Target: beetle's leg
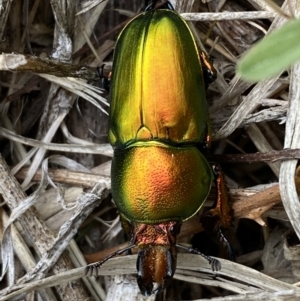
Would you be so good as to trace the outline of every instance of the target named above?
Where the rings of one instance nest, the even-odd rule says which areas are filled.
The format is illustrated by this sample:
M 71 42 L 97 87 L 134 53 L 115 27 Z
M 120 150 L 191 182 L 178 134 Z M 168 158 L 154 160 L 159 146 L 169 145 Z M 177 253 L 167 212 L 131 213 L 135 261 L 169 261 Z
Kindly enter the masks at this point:
M 203 72 L 204 82 L 205 86 L 205 90 L 207 90 L 209 85 L 210 84 L 216 80 L 217 76 L 217 72 L 213 65 L 213 64 L 210 58 L 209 57 L 203 50 L 199 49 L 198 48 L 201 63 Z
M 146 0 L 145 7 L 145 9 L 143 10 L 147 11 L 155 9 L 167 9 L 174 10 L 173 6 L 172 5 L 169 1 L 153 0 L 152 1 Z M 158 4 L 158 2 L 161 2 L 161 4 Z
M 121 214 L 120 213 L 120 218 L 122 226 L 123 229 L 125 233 L 131 235 L 131 238 L 130 245 L 122 249 L 112 253 L 106 257 L 102 260 L 98 262 L 87 265 L 85 269 L 85 274 L 90 274 L 90 276 L 92 276 L 94 271 L 96 271 L 96 277 L 97 275 L 97 270 L 107 261 L 112 258 L 125 252 L 127 256 L 131 254 L 132 247 L 133 248 L 136 246 L 134 242 L 133 229 L 133 227 L 131 223 Z
M 208 213 L 212 216 L 218 216 L 220 221 L 220 226 L 226 228 L 232 226 L 232 210 L 229 204 L 229 197 L 225 179 L 224 174 L 223 174 L 219 165 L 213 165 L 212 167 L 215 177 L 215 182 L 217 193 L 217 198 L 213 207 Z
M 132 223 L 131 223 L 124 217 L 122 213 L 120 213 L 120 219 L 122 227 L 126 235 L 132 236 L 133 231 L 133 227 Z M 132 237 L 131 237 L 131 241 L 133 240 Z
M 130 244 L 130 245 L 122 249 L 112 253 L 106 257 L 102 260 L 98 262 L 87 265 L 85 269 L 85 275 L 90 274 L 90 276 L 92 276 L 94 271 L 96 271 L 96 275 L 94 276 L 98 276 L 98 268 L 100 268 L 104 263 L 110 259 L 127 251 L 130 250 L 136 246 L 134 244 Z
M 206 259 L 209 263 L 211 265 L 212 271 L 217 271 L 221 270 L 221 265 L 220 261 L 216 259 L 206 255 L 202 253 L 196 249 L 184 246 L 185 245 L 176 244 L 176 248 L 177 247 L 181 248 L 191 253 L 199 255 Z
M 232 226 L 232 210 L 229 204 L 229 197 L 224 176 L 219 166 L 215 165 L 212 166 L 215 177 L 215 182 L 217 193 L 217 197 L 214 205 L 212 209 L 211 209 L 201 217 L 201 222 L 205 230 L 212 231 L 217 231 L 220 237 L 222 242 L 227 248 L 230 258 L 234 260 L 235 256 L 232 248 L 230 244 L 222 232 L 222 228 L 227 228 Z
M 235 253 L 230 243 L 225 236 L 222 231 L 221 227 L 218 228 L 218 233 L 220 237 L 221 241 L 223 244 L 227 249 L 227 251 L 229 255 L 230 260 L 232 261 L 236 261 L 236 258 Z
M 205 134 L 203 141 L 199 146 L 199 151 L 205 155 L 206 154 L 209 152 L 212 138 L 211 124 L 210 122 L 209 115 L 208 118 L 206 125 Z
M 207 91 L 209 84 L 210 84 L 216 79 L 217 75 L 217 73 L 214 67 L 207 54 L 202 49 L 198 47 L 198 50 L 202 67 L 203 75 L 204 79 L 205 91 Z M 204 153 L 208 151 L 210 149 L 212 134 L 211 124 L 210 120 L 208 115 L 208 118 L 206 125 L 206 133 L 205 138 L 202 145 L 202 150 Z
M 125 234 L 131 237 L 130 241 L 132 242 L 130 243 L 134 243 L 135 237 L 133 235 L 133 227 L 131 223 L 120 213 L 120 218 L 121 224 Z M 130 249 L 129 248 L 126 252 L 126 255 L 130 255 L 132 254 L 132 250 Z
M 206 135 L 203 145 L 204 151 L 209 151 L 211 144 L 212 139 L 212 135 L 211 124 L 209 116 L 208 115 L 208 119 L 206 127 Z
M 105 64 L 101 65 L 101 66 L 97 68 L 97 70 L 100 80 L 102 88 L 106 90 L 108 93 L 110 89 L 111 71 L 106 77 L 104 74 L 104 70 Z

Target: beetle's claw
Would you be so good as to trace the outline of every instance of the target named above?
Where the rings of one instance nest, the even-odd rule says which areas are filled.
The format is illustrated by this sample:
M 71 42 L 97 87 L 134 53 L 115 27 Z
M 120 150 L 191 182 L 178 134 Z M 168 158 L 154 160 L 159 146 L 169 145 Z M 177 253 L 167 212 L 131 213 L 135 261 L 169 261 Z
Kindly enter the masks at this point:
M 97 261 L 97 263 L 86 266 L 85 270 L 85 274 L 88 276 L 93 276 L 94 273 L 95 270 L 95 274 L 94 276 L 97 277 L 98 277 L 98 270 L 100 266 L 100 265 Z
M 211 259 L 209 263 L 211 266 L 213 272 L 216 272 L 221 270 L 221 262 L 219 260 L 212 258 Z
M 90 272 L 90 276 L 92 276 L 92 272 L 93 272 L 91 267 L 90 266 L 86 266 L 84 271 L 85 275 L 89 276 L 88 275 Z
M 93 274 L 94 267 L 92 266 L 86 266 L 85 270 L 85 274 L 88 276 L 92 276 Z

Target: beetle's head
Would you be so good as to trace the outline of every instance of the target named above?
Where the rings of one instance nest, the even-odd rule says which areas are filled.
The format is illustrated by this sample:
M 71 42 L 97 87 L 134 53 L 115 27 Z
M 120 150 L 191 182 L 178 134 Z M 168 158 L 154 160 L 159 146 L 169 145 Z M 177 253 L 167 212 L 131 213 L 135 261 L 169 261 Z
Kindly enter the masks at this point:
M 136 244 L 139 248 L 138 258 L 137 261 L 138 285 L 142 294 L 146 296 L 157 293 L 164 289 L 175 273 L 177 252 L 176 251 L 176 238 L 180 231 L 181 223 L 179 222 L 167 222 L 153 225 L 145 224 L 135 224 L 135 240 Z

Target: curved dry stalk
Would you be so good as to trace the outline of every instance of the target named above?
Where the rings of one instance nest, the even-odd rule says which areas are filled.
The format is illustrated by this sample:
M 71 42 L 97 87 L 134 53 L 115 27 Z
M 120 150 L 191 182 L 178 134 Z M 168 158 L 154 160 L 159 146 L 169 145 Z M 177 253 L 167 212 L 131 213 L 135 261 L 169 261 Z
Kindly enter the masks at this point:
M 243 294 L 265 291 L 270 292 L 293 291 L 295 296 L 300 295 L 300 289 L 292 285 L 274 279 L 250 268 L 220 258 L 222 266 L 222 270 L 216 273 L 212 272 L 208 262 L 200 256 L 189 254 L 180 254 L 178 256 L 178 261 L 177 270 L 174 276 L 175 279 L 180 279 L 185 281 L 192 280 L 198 283 L 214 285 L 223 287 L 234 292 Z M 7 300 L 20 294 L 34 290 L 54 286 L 69 281 L 80 278 L 85 276 L 84 272 L 84 268 L 78 268 L 53 276 L 27 284 L 22 284 L 14 287 L 14 292 L 10 292 L 10 288 L 6 289 L 0 296 L 0 301 Z M 135 274 L 136 255 L 131 255 L 114 258 L 104 263 L 98 271 L 98 275 L 102 276 L 107 275 L 111 276 L 116 275 L 131 274 Z M 236 284 L 236 279 L 239 279 L 240 284 Z M 189 278 L 191 274 L 193 279 Z
M 227 138 L 218 145 L 216 151 L 221 154 L 227 145 L 235 145 L 243 152 L 248 152 L 241 137 L 245 136 L 245 126 L 252 125 L 248 132 L 255 145 L 261 135 L 269 145 L 267 153 L 226 156 L 212 156 L 212 161 L 251 162 L 299 159 L 297 113 L 299 72 L 297 64 L 292 70 L 292 76 L 264 82 L 251 89 L 251 85 L 233 76 L 235 63 L 239 55 L 253 43 L 255 27 L 261 34 L 269 25 L 254 18 L 268 18 L 272 23 L 271 30 L 282 25 L 290 11 L 289 1 L 285 1 L 282 13 L 269 8 L 264 1 L 248 0 L 258 11 L 246 12 L 235 9 L 229 12 L 199 13 L 200 1 L 171 1 L 174 5 L 187 20 L 228 20 L 208 29 L 215 35 L 198 34 L 211 49 L 220 77 L 209 90 L 215 100 L 211 105 L 212 121 L 216 139 Z M 80 107 L 86 120 L 91 121 L 86 128 L 87 134 L 81 135 L 83 126 L 74 110 L 69 110 L 75 97 L 53 85 L 50 92 L 42 86 L 46 80 L 20 73 L 11 76 L 8 71 L 1 81 L 3 96 L 9 103 L 1 102 L 0 107 L 3 117 L 0 132 L 3 144 L 4 154 L 11 165 L 17 165 L 14 170 L 29 162 L 37 150 L 27 151 L 26 145 L 40 149 L 30 176 L 26 179 L 28 166 L 15 175 L 21 180 L 27 179 L 25 184 L 33 185 L 43 177 L 39 169 L 46 150 L 64 152 L 82 164 L 85 159 L 73 152 L 112 156 L 112 149 L 108 144 L 98 145 L 98 139 L 103 133 L 95 133 L 94 123 L 99 127 L 102 121 L 98 110 L 92 113 L 85 111 L 85 104 Z M 55 182 L 63 184 L 59 196 L 65 195 L 65 211 L 57 201 L 59 193 L 54 189 L 49 189 L 39 197 L 37 207 L 40 213 L 30 209 L 20 219 L 22 227 L 11 227 L 12 239 L 18 249 L 15 254 L 20 257 L 19 251 L 28 243 L 18 239 L 18 230 L 24 237 L 24 230 L 38 239 L 30 245 L 38 253 L 46 253 L 51 257 L 40 260 L 41 270 L 46 271 L 60 253 L 67 248 L 67 243 L 74 234 L 72 227 L 78 228 L 83 219 L 80 215 L 90 211 L 83 208 L 91 200 L 80 198 L 84 190 L 92 187 L 98 181 L 104 182 L 109 190 L 110 178 L 100 176 L 95 171 L 89 174 L 64 170 L 49 169 L 48 173 Z M 179 258 L 176 279 L 222 287 L 242 295 L 218 298 L 216 300 L 282 300 L 299 298 L 299 289 L 244 267 L 222 261 L 223 271 L 215 278 L 206 263 L 195 255 L 179 254 Z M 52 50 L 53 36 L 47 50 L 64 61 L 71 58 L 72 48 L 77 52 L 73 57 L 75 66 L 81 64 L 94 67 L 104 60 L 107 68 L 112 65 L 110 55 L 115 41 L 103 41 L 108 38 L 116 39 L 111 35 L 122 28 L 127 21 L 111 24 L 111 17 L 105 20 L 105 31 L 98 34 L 99 40 L 88 43 L 94 47 L 94 55 L 90 56 L 89 47 L 83 45 L 90 34 L 99 30 L 95 25 L 99 17 L 107 17 L 113 10 L 102 11 L 105 6 L 111 8 L 112 1 L 105 1 L 86 15 L 80 15 L 84 29 L 75 33 L 76 38 L 71 42 L 75 17 L 71 20 L 72 8 L 69 12 L 65 9 L 75 1 L 51 1 L 56 20 L 54 40 L 56 48 Z M 260 192 L 231 188 L 235 218 L 252 218 L 263 225 L 262 213 L 269 215 L 271 206 L 281 203 L 278 183 Z M 62 282 L 83 277 L 82 268 L 63 273 L 27 284 L 17 284 L 1 291 L 0 301 L 37 289 L 44 300 L 58 300 L 48 286 L 60 286 Z M 36 60 L 45 68 L 43 77 L 90 101 L 99 108 L 99 90 L 81 81 L 54 77 L 49 74 L 64 74 L 66 63 L 48 64 Z M 295 160 L 282 163 L 280 182 L 288 215 L 283 218 L 291 222 L 297 230 L 299 200 L 294 189 L 300 184 L 293 185 Z M 246 175 L 252 176 L 260 183 L 268 183 L 270 179 L 260 177 L 267 173 L 272 181 L 276 181 L 271 172 L 255 164 L 234 168 L 226 166 L 237 183 L 230 182 L 232 186 L 246 187 L 254 185 L 239 181 Z M 23 126 L 29 118 L 26 114 L 29 102 L 24 101 L 28 95 L 45 92 L 41 98 L 49 100 L 38 108 L 35 120 L 40 119 L 40 112 L 44 113 L 36 139 L 30 139 L 33 133 Z M 99 273 L 105 275 L 135 273 L 135 256 L 111 260 L 101 268 Z M 21 32 L 23 44 L 18 48 L 9 48 L 1 58 L 10 53 L 22 53 L 7 56 L 16 58 L 25 57 L 30 61 L 35 57 L 23 55 L 26 43 L 33 44 L 43 39 L 30 40 L 27 34 L 36 23 L 35 14 L 40 13 L 37 0 L 29 15 L 28 24 L 33 26 Z M 282 150 L 281 142 L 284 130 L 271 132 L 259 122 L 274 122 L 285 122 L 289 88 L 290 94 L 285 146 L 291 148 Z M 104 299 L 106 295 L 93 277 L 87 277 L 85 282 L 91 295 L 97 300 Z M 21 20 L 16 9 L 0 12 L 0 36 L 4 32 L 7 15 L 11 13 L 11 20 Z M 19 194 L 18 203 L 27 198 L 11 174 L 2 181 L 1 189 L 10 182 L 16 183 L 12 192 Z M 186 223 L 182 230 L 183 237 L 200 231 L 199 221 L 195 219 Z M 67 135 L 69 130 L 78 145 L 69 145 L 60 137 L 59 128 Z M 71 241 L 72 260 L 80 265 L 85 264 Z M 89 168 L 101 164 L 93 156 L 87 155 L 84 164 Z M 28 271 L 37 265 L 27 253 L 24 268 Z M 195 31 L 207 32 L 206 22 L 194 23 Z M 119 1 L 133 10 L 138 11 L 140 3 Z M 84 206 L 78 209 L 66 210 L 77 200 Z M 245 29 L 247 18 L 254 20 L 255 26 Z M 11 151 L 6 140 L 15 141 Z M 18 2 L 2 1 L 7 7 Z M 14 26 L 18 22 L 11 22 L 9 26 L 17 32 Z M 228 1 L 229 5 L 238 5 L 238 1 Z M 58 141 L 63 143 L 50 143 L 52 137 Z M 134 301 L 138 298 L 133 292 L 130 296 Z M 93 77 L 92 73 L 84 71 L 87 77 Z M 5 199 L 9 199 L 8 189 L 4 194 Z M 252 123 L 258 123 L 257 130 L 253 128 Z M 212 202 L 214 196 L 210 196 L 208 204 Z M 273 170 L 278 175 L 278 165 Z M 208 6 L 215 3 L 220 1 L 210 1 Z M 76 73 L 76 67 L 68 75 Z M 106 249 L 101 256 L 112 250 Z M 131 284 L 136 289 L 135 279 Z M 41 224 L 37 216 L 41 213 Z M 98 249 L 105 248 L 103 242 Z M 285 212 L 280 205 L 280 213 Z M 62 265 L 59 260 L 57 270 Z M 29 222 L 33 215 L 35 221 Z M 33 106 L 39 107 L 37 101 Z M 86 140 L 86 145 L 80 145 Z M 10 217 L 5 217 L 6 223 Z
M 190 21 L 214 21 L 235 20 L 243 20 L 264 19 L 271 19 L 275 18 L 277 14 L 273 12 L 263 11 L 256 11 L 252 12 L 231 12 L 209 13 L 182 13 L 181 15 L 185 20 Z

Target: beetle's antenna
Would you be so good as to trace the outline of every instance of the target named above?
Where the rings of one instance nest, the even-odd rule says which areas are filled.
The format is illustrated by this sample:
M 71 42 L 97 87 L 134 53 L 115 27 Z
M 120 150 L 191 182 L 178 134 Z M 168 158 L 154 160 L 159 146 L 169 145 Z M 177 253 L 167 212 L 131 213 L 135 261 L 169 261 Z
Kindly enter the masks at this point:
M 132 244 L 122 249 L 112 253 L 106 257 L 102 260 L 98 262 L 87 265 L 85 269 L 85 273 L 86 275 L 90 274 L 90 276 L 92 276 L 95 269 L 96 273 L 96 278 L 98 275 L 98 268 L 100 268 L 105 262 L 114 257 L 118 255 L 120 255 L 125 252 L 135 247 L 135 244 Z
M 221 270 L 221 262 L 218 260 L 209 256 L 208 256 L 193 248 L 178 244 L 176 244 L 176 248 L 177 247 L 181 248 L 191 253 L 199 255 L 206 259 L 209 263 L 211 266 L 213 272 Z

